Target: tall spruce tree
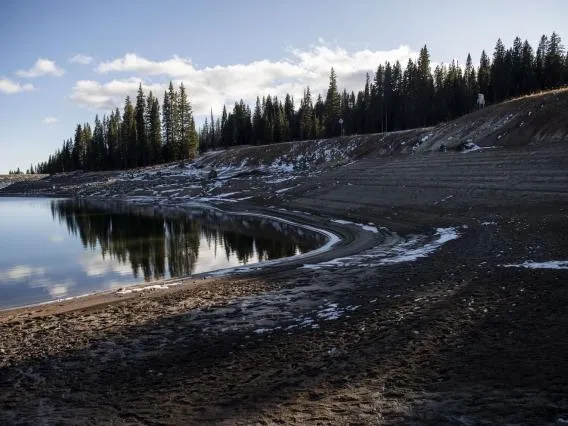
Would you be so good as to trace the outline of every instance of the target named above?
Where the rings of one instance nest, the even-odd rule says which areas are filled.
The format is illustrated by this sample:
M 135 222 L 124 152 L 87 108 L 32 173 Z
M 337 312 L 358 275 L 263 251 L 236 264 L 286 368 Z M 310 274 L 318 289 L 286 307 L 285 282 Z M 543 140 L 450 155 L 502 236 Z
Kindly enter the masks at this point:
M 561 43 L 561 38 L 554 31 L 548 40 L 544 61 L 544 88 L 549 89 L 557 87 L 563 83 L 564 73 L 564 48 Z
M 163 158 L 165 162 L 169 162 L 174 160 L 174 121 L 173 116 L 172 105 L 170 99 L 170 95 L 168 91 L 164 91 L 164 97 L 162 111 L 163 140 L 164 145 L 163 148 Z
M 537 88 L 537 78 L 535 72 L 535 61 L 533 49 L 526 39 L 523 44 L 522 52 L 521 67 L 522 78 L 521 89 L 521 94 L 525 94 L 530 93 Z
M 465 87 L 465 104 L 466 102 L 465 110 L 468 112 L 472 111 L 474 108 L 478 91 L 476 75 L 474 67 L 473 67 L 471 55 L 470 56 L 469 52 L 466 61 L 466 65 L 464 73 Z
M 323 117 L 325 128 L 325 136 L 329 137 L 338 136 L 341 131 L 341 127 L 339 123 L 341 107 L 340 102 L 340 97 L 337 86 L 337 77 L 334 68 L 331 68 L 329 80 L 329 86 L 327 92 L 325 103 L 324 117 Z M 318 112 L 316 110 L 316 117 L 320 120 L 322 119 L 318 117 Z
M 122 152 L 123 168 L 131 168 L 137 166 L 138 152 L 137 145 L 135 112 L 129 96 L 126 96 L 122 120 L 121 138 L 122 146 Z
M 504 45 L 501 39 L 498 39 L 494 50 L 493 59 L 491 70 L 491 79 L 493 92 L 492 95 L 493 102 L 500 102 L 508 96 L 509 88 L 509 82 L 510 76 L 506 57 L 507 53 Z
M 490 60 L 485 51 L 483 50 L 480 57 L 480 64 L 478 70 L 478 85 L 480 93 L 484 95 L 486 100 L 490 100 L 491 94 L 491 67 Z
M 147 143 L 146 113 L 146 102 L 141 83 L 139 85 L 136 100 L 135 112 L 136 128 L 136 141 L 135 152 L 132 153 L 133 159 L 137 165 L 145 166 L 149 164 L 149 155 Z
M 193 158 L 196 153 L 196 147 L 192 140 L 192 133 L 191 129 L 192 115 L 191 108 L 184 85 L 181 82 L 179 89 L 178 102 L 178 106 L 177 110 L 178 116 L 177 122 L 179 139 L 177 145 L 178 159 L 184 159 Z
M 159 163 L 163 161 L 162 131 L 162 127 L 160 117 L 160 107 L 159 102 L 157 98 L 152 98 L 152 104 L 150 113 L 149 126 L 149 131 L 148 135 L 150 142 L 151 153 L 153 161 L 153 163 Z
M 537 87 L 540 91 L 545 88 L 546 81 L 545 72 L 545 60 L 548 47 L 548 39 L 546 35 L 542 35 L 537 49 L 535 61 L 535 71 L 537 83 Z

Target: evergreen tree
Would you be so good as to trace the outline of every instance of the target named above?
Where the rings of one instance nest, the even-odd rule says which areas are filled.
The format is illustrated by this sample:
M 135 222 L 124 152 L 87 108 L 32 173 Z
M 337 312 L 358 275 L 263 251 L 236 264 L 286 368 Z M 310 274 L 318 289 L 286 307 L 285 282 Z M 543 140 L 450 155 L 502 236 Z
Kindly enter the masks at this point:
M 340 125 L 339 123 L 341 106 L 340 103 L 340 97 L 338 92 L 336 74 L 333 68 L 331 68 L 329 81 L 329 85 L 326 98 L 325 105 L 324 121 L 325 125 L 325 135 L 328 137 L 338 136 L 340 133 Z M 317 117 L 317 110 L 316 115 Z
M 169 162 L 174 160 L 174 123 L 172 106 L 170 98 L 170 94 L 167 90 L 164 94 L 162 113 L 163 139 L 164 146 L 163 147 L 163 158 L 165 162 Z M 170 83 L 170 87 L 173 90 L 171 82 Z
M 522 80 L 521 87 L 521 94 L 526 94 L 531 92 L 536 89 L 537 85 L 537 78 L 535 72 L 535 60 L 533 50 L 530 44 L 526 40 L 523 44 L 522 52 L 521 67 Z
M 136 128 L 135 112 L 129 96 L 127 96 L 125 100 L 124 112 L 123 112 L 121 132 L 121 158 L 123 162 L 122 168 L 131 168 L 137 166 L 138 151 L 137 147 Z
M 416 124 L 420 126 L 425 126 L 430 124 L 433 122 L 433 118 L 430 106 L 432 105 L 434 94 L 434 86 L 430 62 L 430 56 L 426 44 L 420 52 L 416 67 L 416 81 L 415 85 L 416 95 Z
M 214 121 L 212 109 L 210 111 L 210 133 L 209 131 L 210 137 L 210 141 L 209 145 L 210 149 L 215 149 L 216 147 L 216 141 L 217 133 L 215 127 L 215 121 Z
M 485 95 L 486 100 L 490 100 L 491 88 L 491 68 L 490 61 L 484 49 L 481 54 L 479 67 L 478 72 L 478 85 L 480 93 Z
M 521 92 L 522 88 L 523 80 L 523 63 L 522 65 L 523 45 L 522 40 L 518 37 L 516 37 L 513 42 L 513 46 L 511 50 L 511 64 L 510 91 L 510 96 L 519 96 Z
M 136 131 L 136 143 L 133 148 L 134 152 L 131 153 L 133 162 L 137 165 L 145 166 L 149 164 L 149 152 L 147 144 L 146 114 L 146 102 L 141 83 L 140 83 L 137 95 L 135 109 Z
M 262 117 L 263 114 L 262 111 L 259 97 L 257 95 L 256 101 L 255 108 L 253 116 L 253 121 L 252 125 L 253 129 L 253 144 L 257 145 L 263 143 L 264 139 Z
M 297 127 L 295 111 L 293 98 L 288 94 L 286 94 L 284 105 L 284 118 L 286 123 L 287 131 L 287 136 L 286 140 L 296 140 L 298 136 L 298 129 Z
M 230 144 L 230 139 L 232 135 L 230 133 L 227 124 L 228 126 L 228 118 L 226 108 L 224 104 L 223 108 L 221 120 L 220 124 L 221 130 L 221 142 L 223 147 L 228 148 Z
M 300 139 L 305 140 L 312 139 L 314 136 L 313 128 L 314 130 L 314 116 L 313 105 L 311 97 L 311 93 L 309 85 L 304 92 L 304 95 L 301 101 L 300 109 L 299 114 L 299 135 Z
M 535 61 L 535 71 L 537 83 L 537 89 L 542 90 L 545 86 L 545 60 L 548 47 L 548 39 L 546 35 L 542 35 L 537 49 Z
M 154 163 L 159 163 L 163 161 L 162 131 L 162 127 L 160 117 L 160 109 L 159 102 L 157 98 L 153 98 L 152 103 L 149 122 L 149 131 L 148 136 L 150 141 L 151 155 Z
M 478 90 L 476 75 L 472 62 L 471 56 L 469 52 L 466 61 L 466 65 L 464 73 L 465 87 L 465 111 L 469 112 L 474 109 L 475 104 L 477 96 Z
M 77 170 L 78 169 L 82 169 L 85 167 L 86 157 L 86 152 L 87 148 L 83 136 L 83 132 L 82 125 L 78 124 L 75 131 L 73 151 L 73 162 Z
M 155 164 L 159 161 L 155 159 L 154 146 L 153 148 L 152 137 L 151 121 L 152 117 L 152 110 L 154 102 L 154 97 L 151 90 L 146 98 L 146 104 L 144 112 L 145 135 L 146 141 L 146 146 L 147 164 Z
M 507 60 L 505 47 L 500 38 L 498 39 L 493 56 L 493 61 L 491 69 L 492 95 L 493 102 L 500 102 L 508 96 L 509 92 L 509 83 L 510 75 Z
M 181 83 L 179 88 L 178 105 L 177 111 L 178 115 L 177 123 L 178 127 L 178 133 L 179 137 L 177 150 L 179 159 L 185 159 L 192 158 L 196 155 L 197 149 L 197 145 L 194 140 L 191 127 L 192 119 L 192 113 L 190 104 L 183 83 Z
M 555 88 L 562 84 L 564 76 L 564 48 L 561 43 L 561 39 L 559 35 L 553 32 L 547 43 L 544 61 L 544 87 L 547 89 Z

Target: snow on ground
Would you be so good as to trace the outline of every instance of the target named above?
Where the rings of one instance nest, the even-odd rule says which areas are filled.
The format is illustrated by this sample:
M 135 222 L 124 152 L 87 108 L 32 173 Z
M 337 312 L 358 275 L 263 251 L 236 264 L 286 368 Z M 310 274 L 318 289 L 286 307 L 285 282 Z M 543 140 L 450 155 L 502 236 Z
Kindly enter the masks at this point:
M 498 148 L 496 146 L 482 147 L 481 147 L 476 144 L 471 142 L 467 142 L 465 146 L 465 149 L 461 152 L 464 154 L 473 152 L 478 151 L 490 149 L 494 149 Z
M 356 255 L 340 258 L 316 264 L 306 264 L 303 268 L 312 269 L 321 269 L 333 267 L 375 267 L 398 263 L 414 261 L 420 258 L 426 257 L 435 251 L 444 244 L 449 241 L 459 238 L 460 234 L 456 228 L 437 228 L 435 234 L 429 238 L 423 235 L 415 236 L 405 239 L 393 236 L 386 240 L 378 246 Z
M 295 186 L 283 188 L 275 191 L 275 193 L 281 193 L 286 192 L 297 187 L 297 185 L 295 185 Z
M 554 261 L 538 262 L 530 261 L 526 261 L 520 264 L 505 264 L 500 266 L 508 268 L 516 268 L 539 269 L 568 269 L 568 261 L 560 261 L 556 260 Z
M 182 283 L 179 281 L 175 282 L 172 282 L 160 284 L 145 286 L 141 286 L 126 288 L 120 288 L 115 292 L 118 294 L 126 294 L 142 292 L 148 291 L 161 290 L 167 289 L 174 286 L 180 285 Z
M 355 223 L 350 221 L 337 219 L 332 219 L 331 222 L 337 223 L 339 224 L 352 225 L 360 227 L 365 230 L 370 232 L 377 233 L 379 232 L 378 228 L 374 226 L 372 226 L 372 224 L 367 225 L 358 223 Z

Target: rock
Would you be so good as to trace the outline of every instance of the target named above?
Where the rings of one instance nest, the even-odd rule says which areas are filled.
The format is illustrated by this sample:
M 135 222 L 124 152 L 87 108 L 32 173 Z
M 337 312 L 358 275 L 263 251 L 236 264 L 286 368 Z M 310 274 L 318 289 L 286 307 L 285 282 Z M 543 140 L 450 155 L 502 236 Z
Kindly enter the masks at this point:
M 208 177 L 208 179 L 216 179 L 218 175 L 218 174 L 215 169 L 213 169 L 209 172 Z

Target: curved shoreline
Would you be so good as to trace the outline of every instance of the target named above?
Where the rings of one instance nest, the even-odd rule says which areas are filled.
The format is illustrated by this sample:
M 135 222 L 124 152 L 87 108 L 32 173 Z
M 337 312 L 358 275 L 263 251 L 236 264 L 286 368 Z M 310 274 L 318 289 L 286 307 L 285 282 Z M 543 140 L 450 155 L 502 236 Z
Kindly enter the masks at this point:
M 317 262 L 337 257 L 337 252 L 342 255 L 363 249 L 369 245 L 368 231 L 361 230 L 357 233 L 340 221 L 338 226 L 311 215 L 307 216 L 300 212 L 286 212 L 286 217 L 274 216 L 274 212 L 265 209 L 249 210 L 225 210 L 217 206 L 203 203 L 195 203 L 198 208 L 205 210 L 218 211 L 231 216 L 246 216 L 269 219 L 321 234 L 325 236 L 327 240 L 325 244 L 311 251 L 288 257 L 259 262 L 253 264 L 236 266 L 184 276 L 168 278 L 141 283 L 135 283 L 116 289 L 109 289 L 77 295 L 65 298 L 0 309 L 0 321 L 3 314 L 15 313 L 19 314 L 57 306 L 57 311 L 68 311 L 87 308 L 128 298 L 127 295 L 152 290 L 166 290 L 174 287 L 182 289 L 196 280 L 212 279 L 230 276 L 257 276 L 266 274 L 278 269 L 294 269 L 302 266 L 304 260 L 313 259 Z M 188 206 L 172 205 L 157 205 L 142 203 L 130 204 L 135 206 L 156 208 L 162 210 L 174 209 L 185 213 Z M 121 204 L 128 207 L 130 200 L 113 200 Z M 351 244 L 358 243 L 356 248 L 349 249 Z M 360 239 L 365 243 L 362 247 Z M 95 201 L 108 201 L 95 199 Z

